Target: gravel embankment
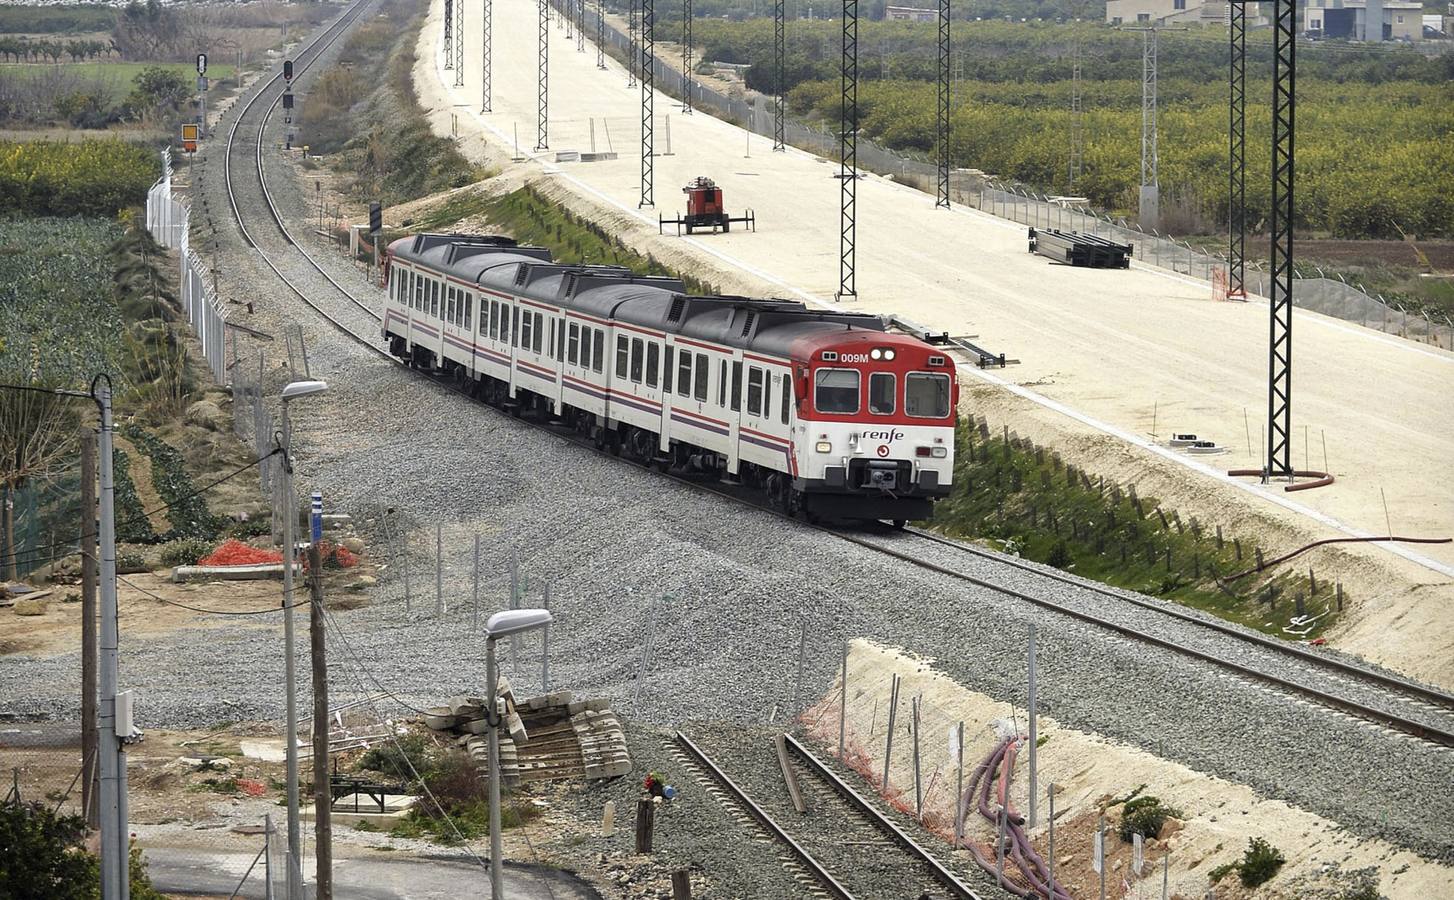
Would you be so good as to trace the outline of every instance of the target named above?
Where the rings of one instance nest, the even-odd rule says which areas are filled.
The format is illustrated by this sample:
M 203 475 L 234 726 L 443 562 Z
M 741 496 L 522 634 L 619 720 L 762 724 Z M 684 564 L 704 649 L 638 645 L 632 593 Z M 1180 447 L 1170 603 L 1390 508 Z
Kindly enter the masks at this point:
M 792 703 L 800 622 L 808 629 L 805 695 L 814 696 L 831 684 L 844 640 L 862 636 L 915 651 L 971 689 L 1014 703 L 1024 703 L 1024 637 L 1031 621 L 1040 628 L 1040 703 L 1066 727 L 1101 733 L 1329 817 L 1359 834 L 1380 836 L 1432 856 L 1454 861 L 1454 753 L 1223 675 L 1216 670 L 845 544 L 835 538 L 696 491 L 541 433 L 389 365 L 334 330 L 288 292 L 225 222 L 220 226 L 223 293 L 258 307 L 248 324 L 278 334 L 287 321 L 302 324 L 314 376 L 329 380 L 331 392 L 295 407 L 299 491 L 322 490 L 330 509 L 351 512 L 373 542 L 372 553 L 396 560 L 382 538 L 378 513 L 391 507 L 412 535 L 412 609 L 406 613 L 402 566 L 392 565 L 364 608 L 333 614 L 336 638 L 345 639 L 357 662 L 336 641 L 331 652 L 333 695 L 343 701 L 360 692 L 355 665 L 416 706 L 483 688 L 483 641 L 471 628 L 471 542 L 482 535 L 482 601 L 487 612 L 505 603 L 509 561 L 517 558 L 535 604 L 548 581 L 558 621 L 550 635 L 552 685 L 611 699 L 623 716 L 659 725 L 694 720 L 759 723 Z M 139 690 L 142 726 L 190 727 L 233 720 L 281 718 L 283 704 L 277 615 L 200 626 L 144 641 L 122 635 L 122 684 Z M 78 657 L 0 657 L 0 682 L 26 689 L 7 691 L 0 712 L 75 719 Z M 359 333 L 372 334 L 373 322 L 343 299 L 277 237 L 255 195 L 241 204 L 265 254 Z M 746 879 L 762 877 L 791 886 L 780 873 L 703 823 L 701 852 Z M 220 141 L 214 141 L 191 170 L 214 218 L 225 220 Z M 436 522 L 444 526 L 445 617 L 435 619 L 432 570 L 426 573 Z M 539 637 L 530 637 L 522 659 L 504 663 L 524 695 L 539 687 Z M 307 218 L 307 191 L 280 183 L 276 194 L 295 216 Z M 286 378 L 280 341 L 270 347 L 269 393 L 274 397 Z M 329 262 L 361 297 L 371 290 L 347 263 Z M 648 630 L 654 647 L 645 676 L 637 679 Z M 773 897 L 773 890 L 744 879 L 746 895 Z

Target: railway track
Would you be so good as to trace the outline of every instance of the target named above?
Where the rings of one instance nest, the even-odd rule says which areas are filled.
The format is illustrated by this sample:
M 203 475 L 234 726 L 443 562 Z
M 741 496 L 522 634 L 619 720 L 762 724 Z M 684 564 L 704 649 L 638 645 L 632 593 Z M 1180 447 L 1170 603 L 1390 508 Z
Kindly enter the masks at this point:
M 779 846 L 782 865 L 814 896 L 847 899 L 887 896 L 947 896 L 964 900 L 981 900 L 974 890 L 841 777 L 789 735 L 781 737 L 793 776 L 787 790 L 761 790 L 755 797 L 745 783 L 747 775 L 734 778 L 698 744 L 677 731 L 672 747 L 683 767 L 706 784 L 717 799 L 738 809 L 740 823 L 756 827 Z M 773 768 L 771 749 L 763 745 L 758 775 Z M 785 803 L 791 793 L 794 803 L 802 803 L 807 813 L 799 813 Z
M 1172 608 L 1163 603 L 1062 575 L 915 529 L 898 532 L 854 532 L 801 523 L 871 551 L 960 582 L 969 584 L 1222 669 L 1234 677 L 1258 683 L 1437 745 L 1454 748 L 1454 695 L 1324 654 Z M 238 203 L 241 180 L 234 181 L 234 160 L 241 132 L 254 138 L 250 170 L 276 232 L 305 265 L 323 277 L 337 295 L 376 321 L 380 318 L 367 303 L 343 286 L 296 240 L 266 182 L 265 128 L 282 95 L 280 73 L 267 80 L 242 106 L 229 129 L 225 154 L 226 186 L 229 205 L 244 238 L 282 283 L 335 329 L 395 366 L 409 367 L 328 311 L 327 304 L 285 273 L 249 229 Z M 296 56 L 295 73 L 301 75 L 360 18 L 371 0 L 358 0 Z M 675 474 L 664 475 L 672 480 L 783 518 L 787 516 L 738 491 Z M 1118 611 L 1054 599 L 1046 594 L 1067 589 L 1116 603 Z M 598 453 L 594 447 L 572 431 L 545 422 L 514 419 Z M 420 373 L 428 382 L 474 400 L 472 393 L 452 381 Z M 1127 622 L 1126 610 L 1145 617 L 1148 622 Z M 241 128 L 250 115 L 257 117 L 256 130 Z M 1295 664 L 1297 676 L 1273 670 Z M 977 572 L 962 563 L 967 558 L 981 568 Z M 1021 583 L 1016 588 L 1006 584 L 1013 578 Z M 1190 642 L 1184 629 L 1195 629 Z

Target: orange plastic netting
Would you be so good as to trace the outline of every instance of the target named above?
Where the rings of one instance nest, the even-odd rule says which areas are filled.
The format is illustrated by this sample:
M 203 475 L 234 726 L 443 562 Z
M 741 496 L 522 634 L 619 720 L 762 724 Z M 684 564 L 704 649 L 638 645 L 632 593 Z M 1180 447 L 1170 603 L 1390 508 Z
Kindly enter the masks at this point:
M 229 539 L 217 548 L 209 555 L 199 560 L 199 566 L 234 566 L 281 563 L 282 559 L 280 552 L 254 548 L 235 539 Z

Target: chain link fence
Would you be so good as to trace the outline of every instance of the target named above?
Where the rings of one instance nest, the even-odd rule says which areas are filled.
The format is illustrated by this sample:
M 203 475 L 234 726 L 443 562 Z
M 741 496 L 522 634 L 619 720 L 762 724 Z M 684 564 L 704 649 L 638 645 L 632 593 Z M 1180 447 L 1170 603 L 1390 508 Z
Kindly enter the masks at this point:
M 1167 235 L 1142 230 L 1138 225 L 1063 199 L 1040 194 L 1021 184 L 961 171 L 951 174 L 951 196 L 957 202 L 1031 227 L 1085 232 L 1132 245 L 1136 260 L 1207 282 L 1210 296 L 1215 275 L 1226 272 L 1228 263 L 1225 254 L 1210 254 Z M 1439 313 L 1408 310 L 1339 277 L 1327 278 L 1320 270 L 1317 277 L 1296 277 L 1292 294 L 1295 306 L 1447 349 L 1454 349 L 1454 320 Z M 770 139 L 774 126 L 770 96 L 754 95 L 754 101 L 724 94 L 693 79 L 690 84 L 692 106 Z M 857 144 L 858 167 L 931 192 L 937 180 L 937 165 L 927 155 L 891 150 L 861 137 Z M 784 142 L 832 161 L 839 159 L 839 137 L 835 131 L 813 129 L 798 121 L 784 120 Z M 686 93 L 687 79 L 658 55 L 653 62 L 656 89 L 681 99 Z M 607 22 L 605 28 L 607 48 L 639 69 L 640 61 L 633 56 L 628 36 Z M 1267 298 L 1270 277 L 1258 264 L 1248 265 L 1245 278 L 1247 293 Z M 587 37 L 594 37 L 597 11 L 586 11 Z

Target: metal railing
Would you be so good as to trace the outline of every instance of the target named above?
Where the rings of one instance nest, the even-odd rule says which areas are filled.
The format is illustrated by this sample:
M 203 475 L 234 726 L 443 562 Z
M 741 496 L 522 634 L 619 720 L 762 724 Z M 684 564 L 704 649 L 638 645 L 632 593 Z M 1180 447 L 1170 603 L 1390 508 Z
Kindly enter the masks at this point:
M 180 264 L 180 298 L 183 310 L 194 333 L 202 345 L 204 357 L 215 380 L 222 385 L 229 384 L 225 353 L 227 316 L 225 309 L 205 278 L 206 269 L 200 257 L 190 246 L 190 211 L 186 202 L 173 194 L 170 148 L 162 151 L 163 174 L 148 191 L 146 205 L 146 226 L 153 237 L 164 246 L 179 252 Z

